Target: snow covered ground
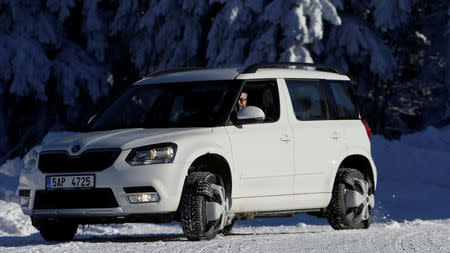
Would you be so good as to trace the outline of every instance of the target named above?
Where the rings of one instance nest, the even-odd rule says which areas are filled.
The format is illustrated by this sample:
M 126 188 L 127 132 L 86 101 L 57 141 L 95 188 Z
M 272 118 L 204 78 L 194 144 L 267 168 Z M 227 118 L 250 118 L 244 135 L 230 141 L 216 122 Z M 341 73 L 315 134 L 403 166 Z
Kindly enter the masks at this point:
M 388 141 L 379 136 L 374 136 L 372 144 L 374 158 L 378 168 L 379 181 L 376 196 L 376 207 L 373 213 L 374 222 L 369 230 L 341 231 L 334 231 L 327 225 L 326 220 L 321 220 L 305 215 L 298 215 L 292 218 L 274 219 L 260 219 L 238 222 L 230 236 L 220 236 L 209 242 L 188 242 L 183 236 L 180 226 L 176 223 L 168 225 L 138 224 L 113 225 L 107 226 L 100 225 L 85 227 L 80 226 L 74 242 L 62 243 L 46 243 L 31 225 L 29 218 L 22 213 L 18 204 L 16 194 L 17 183 L 21 162 L 19 158 L 11 160 L 0 167 L 0 252 L 56 252 L 67 251 L 106 252 L 209 252 L 213 251 L 222 252 L 306 252 L 450 252 L 450 126 L 442 129 L 430 128 L 423 132 L 405 136 L 397 141 Z M 59 134 L 51 134 L 44 141 L 50 139 Z
M 450 219 L 427 221 L 421 220 L 398 222 L 379 223 L 373 224 L 369 230 L 335 231 L 329 226 L 300 223 L 287 226 L 250 226 L 240 225 L 235 228 L 230 236 L 219 236 L 212 241 L 190 242 L 183 237 L 181 229 L 178 225 L 161 225 L 143 224 L 98 226 L 79 228 L 75 241 L 63 243 L 51 243 L 43 241 L 39 234 L 29 231 L 21 235 L 0 235 L 0 251 L 32 252 L 136 252 L 401 252 L 450 252 Z

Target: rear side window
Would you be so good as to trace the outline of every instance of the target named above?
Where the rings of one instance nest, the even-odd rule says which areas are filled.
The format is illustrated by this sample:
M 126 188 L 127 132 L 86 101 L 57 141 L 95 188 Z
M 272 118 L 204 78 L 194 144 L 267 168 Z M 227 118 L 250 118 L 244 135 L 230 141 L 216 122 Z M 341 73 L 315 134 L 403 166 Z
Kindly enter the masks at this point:
M 339 119 L 358 119 L 359 115 L 354 102 L 349 94 L 346 89 L 343 83 L 332 82 L 328 82 L 328 84 L 331 94 L 333 97 L 332 107 L 336 118 Z
M 290 80 L 286 80 L 286 81 L 295 115 L 298 120 L 322 120 L 327 119 L 326 105 L 323 93 L 319 81 L 310 81 Z

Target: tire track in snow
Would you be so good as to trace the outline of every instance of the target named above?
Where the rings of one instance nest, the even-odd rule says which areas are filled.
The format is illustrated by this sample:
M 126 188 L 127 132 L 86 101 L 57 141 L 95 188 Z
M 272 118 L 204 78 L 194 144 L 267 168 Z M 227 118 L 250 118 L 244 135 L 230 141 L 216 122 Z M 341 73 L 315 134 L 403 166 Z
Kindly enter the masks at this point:
M 237 227 L 230 236 L 219 236 L 215 239 L 210 241 L 191 242 L 186 240 L 178 227 L 137 224 L 123 227 L 119 226 L 109 229 L 101 227 L 107 234 L 99 234 L 98 229 L 86 230 L 82 236 L 76 237 L 76 241 L 67 243 L 49 243 L 42 240 L 39 235 L 0 237 L 0 252 L 75 252 L 181 252 L 319 252 L 446 252 L 450 252 L 450 219 L 446 220 L 426 221 L 418 221 L 390 224 L 375 224 L 368 230 L 335 231 L 326 226 L 314 226 L 310 225 L 300 226 L 256 227 Z M 155 232 L 157 234 L 142 234 L 142 231 Z
M 400 236 L 396 242 L 397 249 L 406 252 L 428 252 L 433 248 L 438 250 L 437 252 L 450 252 L 450 229 L 446 228 L 436 229 L 423 231 L 419 231 L 407 233 Z

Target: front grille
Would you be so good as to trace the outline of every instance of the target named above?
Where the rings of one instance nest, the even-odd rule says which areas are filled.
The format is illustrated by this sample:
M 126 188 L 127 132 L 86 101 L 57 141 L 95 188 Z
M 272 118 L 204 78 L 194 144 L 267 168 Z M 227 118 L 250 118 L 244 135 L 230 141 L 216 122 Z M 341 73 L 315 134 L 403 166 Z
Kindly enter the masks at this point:
M 48 173 L 71 172 L 83 172 L 100 171 L 105 169 L 112 165 L 119 155 L 122 150 L 114 149 L 109 149 L 107 150 L 104 149 L 100 150 L 88 150 L 84 152 L 77 156 L 71 156 L 65 151 L 60 151 L 42 152 L 39 156 L 39 169 L 43 172 Z
M 117 201 L 111 189 L 107 188 L 98 188 L 94 189 L 66 190 L 40 190 L 36 191 L 35 199 L 34 204 L 34 209 L 68 209 L 91 208 L 113 208 L 118 207 Z

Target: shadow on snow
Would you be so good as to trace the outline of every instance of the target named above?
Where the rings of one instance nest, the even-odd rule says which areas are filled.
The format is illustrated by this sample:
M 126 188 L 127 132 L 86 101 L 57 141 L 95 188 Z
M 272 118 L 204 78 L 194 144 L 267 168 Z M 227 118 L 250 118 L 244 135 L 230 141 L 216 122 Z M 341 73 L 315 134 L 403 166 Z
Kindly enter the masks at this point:
M 144 235 L 138 235 L 134 236 L 130 235 L 115 235 L 95 236 L 83 235 L 80 237 L 74 239 L 73 242 L 96 243 L 130 243 L 153 242 L 190 242 L 181 234 L 165 234 L 161 235 L 155 234 L 148 234 Z M 10 248 L 11 247 L 22 247 L 42 245 L 49 245 L 47 246 L 57 245 L 63 243 L 72 243 L 70 242 L 49 242 L 44 240 L 38 232 L 29 236 L 0 236 L 0 247 Z M 232 233 L 223 237 L 217 237 L 222 238 L 241 236 L 239 237 L 256 236 L 290 235 L 297 234 L 309 234 L 326 233 L 326 231 L 304 231 L 300 232 L 268 232 L 246 233 Z

